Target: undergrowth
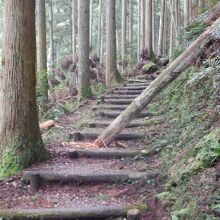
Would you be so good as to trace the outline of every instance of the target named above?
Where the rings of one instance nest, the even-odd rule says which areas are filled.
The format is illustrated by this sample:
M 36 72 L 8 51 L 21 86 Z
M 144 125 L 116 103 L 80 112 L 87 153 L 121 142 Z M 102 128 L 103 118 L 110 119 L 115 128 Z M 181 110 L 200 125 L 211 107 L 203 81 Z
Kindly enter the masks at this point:
M 171 211 L 173 214 L 173 219 L 206 219 L 209 215 L 201 211 L 198 207 L 198 201 L 202 199 L 202 195 L 195 191 L 197 187 L 200 187 L 200 180 L 192 182 L 193 178 L 201 175 L 208 169 L 213 166 L 218 162 L 220 155 L 220 145 L 219 140 L 220 134 L 220 130 L 216 125 L 219 118 L 219 112 L 216 107 L 219 100 L 218 94 L 219 94 L 220 83 L 217 81 L 219 74 L 218 68 L 210 68 L 201 68 L 199 71 L 193 68 L 184 72 L 178 79 L 173 82 L 160 94 L 155 103 L 150 105 L 149 110 L 154 113 L 162 115 L 164 122 L 169 123 L 169 127 L 162 132 L 159 138 L 151 139 L 151 146 L 155 148 L 162 148 L 161 155 L 163 162 L 163 172 L 168 175 L 167 186 L 168 191 L 163 195 L 173 195 L 176 199 L 171 201 Z M 207 201 L 211 199 L 212 195 L 207 188 L 208 195 L 206 196 Z

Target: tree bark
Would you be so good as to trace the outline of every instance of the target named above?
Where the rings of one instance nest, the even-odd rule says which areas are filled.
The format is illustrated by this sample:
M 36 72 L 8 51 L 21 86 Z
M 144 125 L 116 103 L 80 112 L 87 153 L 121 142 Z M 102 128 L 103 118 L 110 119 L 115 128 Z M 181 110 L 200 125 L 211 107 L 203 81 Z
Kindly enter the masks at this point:
M 204 33 L 200 35 L 196 41 L 190 46 L 173 62 L 164 70 L 161 73 L 156 80 L 155 80 L 128 106 L 126 110 L 111 123 L 97 139 L 94 143 L 98 146 L 109 145 L 125 127 L 133 119 L 143 110 L 156 95 L 172 81 L 178 76 L 196 60 L 206 48 L 206 46 L 212 39 L 212 33 L 214 29 L 220 25 L 220 18 L 218 18 Z
M 0 115 L 0 176 L 9 176 L 37 162 L 42 161 L 48 157 L 48 153 L 44 147 L 39 128 L 37 107 L 36 100 L 36 73 L 35 64 L 36 60 L 35 17 L 35 0 L 22 1 L 12 0 L 8 0 L 4 2 L 5 12 L 5 22 L 4 45 L 4 57 L 2 63 L 3 69 L 3 73 L 0 78 L 0 104 L 1 108 Z
M 162 57 L 163 53 L 163 42 L 164 38 L 163 40 L 164 32 L 164 28 L 165 12 L 165 0 L 161 0 L 160 18 L 159 33 L 158 49 L 158 56 L 161 57 Z
M 153 60 L 151 61 L 156 62 L 156 58 L 154 52 L 153 53 L 152 38 L 152 30 L 153 32 L 152 27 L 152 0 L 146 0 L 146 11 L 145 16 L 146 14 L 145 26 L 146 24 L 145 31 L 145 44 L 148 51 L 150 60 Z
M 78 41 L 79 49 L 79 87 L 78 92 L 79 90 L 78 99 L 79 103 L 83 101 L 92 95 L 90 84 L 90 80 L 89 59 L 89 30 L 90 22 L 89 24 L 90 10 L 90 5 L 88 0 L 80 0 L 78 3 L 79 11 L 78 9 L 79 14 L 78 17 L 79 21 L 78 30 L 79 37 Z
M 39 0 L 38 3 L 38 9 L 39 15 L 38 14 L 39 39 L 38 43 L 39 47 L 39 60 L 38 58 L 39 64 L 39 72 L 40 76 L 41 94 L 41 107 L 44 112 L 46 112 L 48 109 L 48 86 L 47 67 L 47 55 L 46 36 L 46 19 L 45 4 L 45 0 Z
M 106 15 L 107 13 L 106 20 L 106 85 L 109 89 L 110 88 L 113 81 L 115 80 L 118 82 L 124 81 L 123 80 L 123 79 L 119 73 L 117 68 L 117 64 L 116 41 L 116 33 L 115 14 L 115 1 L 113 0 L 107 0 L 106 3 L 107 10 Z

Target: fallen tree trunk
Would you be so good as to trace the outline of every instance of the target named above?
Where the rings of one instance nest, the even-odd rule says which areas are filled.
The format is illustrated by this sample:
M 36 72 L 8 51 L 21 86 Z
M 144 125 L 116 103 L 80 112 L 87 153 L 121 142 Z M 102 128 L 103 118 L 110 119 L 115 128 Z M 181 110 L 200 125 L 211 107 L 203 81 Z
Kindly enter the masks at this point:
M 126 126 L 143 110 L 156 95 L 172 81 L 178 76 L 196 60 L 205 50 L 208 43 L 210 43 L 213 38 L 212 35 L 216 28 L 219 28 L 220 24 L 220 18 L 218 18 L 205 32 L 201 34 L 195 42 L 190 46 L 174 61 L 164 70 L 161 73 L 135 100 L 127 107 L 125 111 L 114 120 L 95 141 L 95 144 L 100 147 L 104 146 L 109 145 Z

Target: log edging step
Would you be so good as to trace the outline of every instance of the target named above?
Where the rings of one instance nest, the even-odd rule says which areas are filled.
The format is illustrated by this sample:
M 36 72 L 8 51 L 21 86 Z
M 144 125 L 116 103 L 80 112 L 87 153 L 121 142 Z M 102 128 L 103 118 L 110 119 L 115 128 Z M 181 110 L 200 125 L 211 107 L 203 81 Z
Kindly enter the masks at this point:
M 118 111 L 122 110 L 121 111 L 125 110 L 128 106 L 126 105 L 97 105 L 92 108 L 93 111 L 102 110 L 114 110 Z
M 111 159 L 113 158 L 118 159 L 130 157 L 145 157 L 152 152 L 145 150 L 122 150 L 114 149 L 116 150 L 102 149 L 85 149 L 79 150 L 81 149 L 75 149 L 77 150 L 67 151 L 66 154 L 67 154 L 69 158 L 76 158 L 83 157 L 96 158 L 100 159 L 103 158 L 107 159 L 107 158 Z
M 88 127 L 93 128 L 101 127 L 105 127 L 109 126 L 112 121 L 97 121 L 95 122 L 89 122 L 87 123 Z M 141 127 L 146 126 L 146 123 L 142 122 L 136 122 L 134 121 L 130 123 L 125 127 L 128 128 Z
M 10 220 L 37 220 L 42 219 L 46 220 L 48 219 L 52 220 L 63 219 L 63 220 L 70 219 L 99 218 L 103 219 L 108 218 L 127 217 L 127 219 L 131 220 L 136 219 L 140 219 L 140 213 L 145 211 L 149 208 L 145 204 L 145 209 L 143 209 L 143 205 L 141 203 L 141 210 L 139 210 L 138 205 L 124 206 L 105 206 L 93 207 L 71 208 L 48 208 L 42 209 L 44 208 L 32 209 L 0 209 L 0 218 Z M 135 216 L 132 218 L 130 217 Z M 136 213 L 136 215 L 133 214 Z
M 127 95 L 129 94 L 125 95 L 121 94 L 122 95 L 113 94 L 109 94 L 107 95 L 101 96 L 100 99 L 134 99 L 139 95 L 135 94 L 133 94 Z
M 126 95 L 140 95 L 142 91 L 143 90 L 113 90 L 108 93 L 110 94 L 118 94 L 123 95 L 121 94 Z
M 111 118 L 115 118 L 117 117 L 122 113 L 118 111 L 108 111 L 102 110 L 104 111 L 100 111 L 96 112 L 97 115 L 102 117 Z M 148 112 L 143 112 L 139 113 L 136 117 L 137 118 L 143 118 L 153 116 L 153 114 Z
M 105 100 L 101 99 L 100 98 L 100 103 L 99 101 L 97 102 L 98 104 L 101 103 L 105 103 L 119 105 L 127 104 L 131 104 L 131 102 L 135 99 L 103 99 Z
M 22 179 L 23 183 L 29 183 L 30 185 L 30 189 L 32 192 L 36 192 L 40 189 L 42 181 L 43 182 L 59 182 L 66 183 L 77 182 L 86 184 L 91 183 L 105 183 L 126 182 L 131 180 L 133 181 L 149 179 L 153 179 L 154 178 L 156 174 L 150 171 L 146 172 L 127 171 L 121 170 L 116 170 L 111 173 L 111 170 L 108 170 L 100 172 L 90 171 L 84 172 L 78 171 L 76 172 L 72 171 L 72 173 L 65 173 L 49 171 L 28 171 L 24 172 Z
M 147 88 L 147 86 L 126 86 L 124 87 L 117 87 L 113 89 L 115 90 L 143 90 Z
M 90 140 L 95 140 L 101 134 L 97 132 L 83 132 L 85 133 L 79 132 L 75 132 L 73 133 L 69 133 L 69 139 L 72 139 L 77 142 L 77 141 Z M 122 132 L 117 135 L 116 140 L 132 140 L 143 139 L 145 136 L 145 134 L 140 132 Z

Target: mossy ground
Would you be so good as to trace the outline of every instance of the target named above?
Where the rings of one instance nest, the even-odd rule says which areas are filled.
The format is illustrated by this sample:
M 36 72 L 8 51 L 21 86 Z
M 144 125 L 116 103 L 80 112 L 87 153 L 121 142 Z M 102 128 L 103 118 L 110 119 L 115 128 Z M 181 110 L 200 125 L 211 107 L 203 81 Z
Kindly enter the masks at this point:
M 216 219 L 210 213 L 210 215 L 203 212 L 199 205 L 204 195 L 200 195 L 200 190 L 206 191 L 205 202 L 212 206 L 211 198 L 216 194 L 220 193 L 213 186 L 215 183 L 213 178 L 206 179 L 203 185 L 199 177 L 204 175 L 207 170 L 218 162 L 219 154 L 216 153 L 220 148 L 219 140 L 220 136 L 220 129 L 216 125 L 219 119 L 219 112 L 216 107 L 219 97 L 217 96 L 219 87 L 216 77 L 220 73 L 214 68 L 201 68 L 199 71 L 193 68 L 184 72 L 177 80 L 173 82 L 159 95 L 154 103 L 149 106 L 149 111 L 162 116 L 164 122 L 169 123 L 169 128 L 162 131 L 159 138 L 148 140 L 150 147 L 157 148 L 163 148 L 160 154 L 163 160 L 163 165 L 162 172 L 168 176 L 166 185 L 168 191 L 161 194 L 158 198 L 165 202 L 169 202 L 172 219 Z

